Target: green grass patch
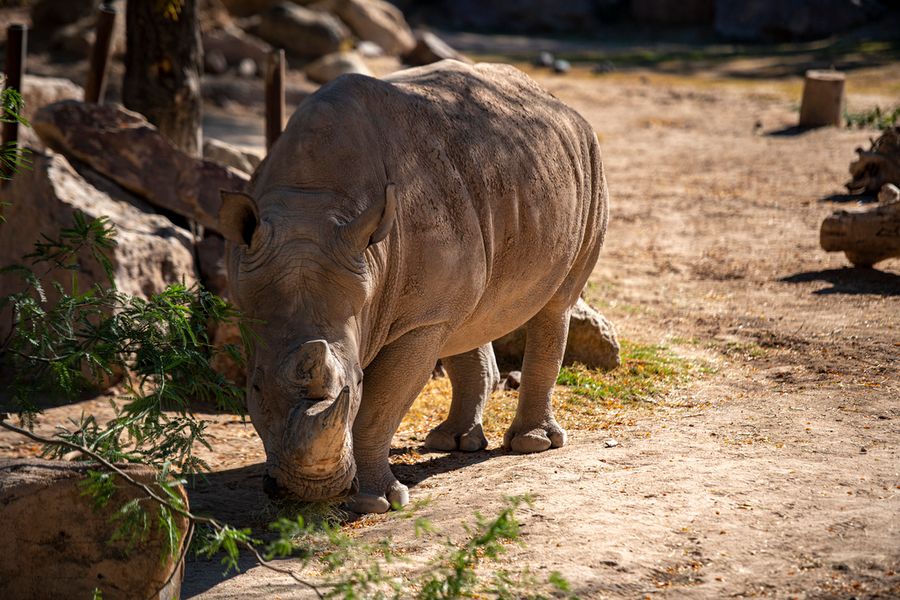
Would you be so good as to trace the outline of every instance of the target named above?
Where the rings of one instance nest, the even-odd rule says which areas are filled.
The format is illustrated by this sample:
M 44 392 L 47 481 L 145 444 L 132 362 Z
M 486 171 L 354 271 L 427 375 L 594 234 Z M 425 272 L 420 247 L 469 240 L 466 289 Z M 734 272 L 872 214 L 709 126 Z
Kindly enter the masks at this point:
M 603 372 L 591 370 L 579 365 L 563 368 L 558 376 L 557 384 L 569 387 L 575 397 L 588 400 L 615 401 L 623 404 L 643 401 L 666 393 L 676 385 L 689 379 L 693 373 L 698 372 L 698 365 L 675 354 L 665 346 L 657 345 L 643 345 L 624 341 L 621 345 L 621 366 L 610 372 Z
M 883 130 L 894 126 L 900 124 L 900 106 L 890 109 L 882 110 L 878 105 L 874 108 L 866 111 L 851 113 L 845 111 L 844 116 L 848 127 L 855 128 L 874 128 Z

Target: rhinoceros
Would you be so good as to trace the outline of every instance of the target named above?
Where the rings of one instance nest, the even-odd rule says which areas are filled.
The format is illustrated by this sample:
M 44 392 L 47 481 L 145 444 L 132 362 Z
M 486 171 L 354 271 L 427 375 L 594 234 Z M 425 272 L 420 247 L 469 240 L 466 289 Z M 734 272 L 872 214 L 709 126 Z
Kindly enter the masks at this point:
M 381 512 L 408 502 L 408 489 L 393 476 L 388 458 L 393 434 L 441 358 L 454 388 L 448 417 L 428 435 L 425 445 L 442 450 L 478 451 L 488 444 L 482 429 L 482 410 L 499 376 L 490 341 L 525 324 L 527 339 L 517 411 L 503 441 L 515 453 L 537 452 L 565 445 L 566 434 L 554 418 L 550 400 L 566 344 L 569 314 L 598 258 L 608 221 L 608 196 L 597 137 L 587 121 L 512 66 L 444 61 L 378 79 L 360 75 L 343 75 L 304 100 L 251 180 L 248 194 L 223 192 L 219 227 L 228 241 L 227 264 L 231 297 L 249 319 L 258 339 L 248 365 L 247 408 L 267 452 L 265 488 L 311 501 L 349 495 L 349 508 L 358 512 Z

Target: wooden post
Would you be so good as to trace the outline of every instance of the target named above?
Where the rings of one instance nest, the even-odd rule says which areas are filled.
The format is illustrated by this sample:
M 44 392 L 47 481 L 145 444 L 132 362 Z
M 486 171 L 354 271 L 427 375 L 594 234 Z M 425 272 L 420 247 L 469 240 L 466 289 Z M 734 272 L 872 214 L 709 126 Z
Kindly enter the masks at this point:
M 22 78 L 26 65 L 27 43 L 27 26 L 23 24 L 10 24 L 7 29 L 7 40 L 5 60 L 5 89 L 12 88 L 22 93 Z M 2 124 L 2 146 L 4 150 L 10 146 L 18 143 L 18 123 L 14 118 Z M 2 179 L 8 179 L 15 173 L 11 165 L 6 165 L 2 174 Z
M 285 105 L 285 91 L 284 87 L 285 71 L 285 54 L 283 49 L 272 50 L 268 57 L 265 82 L 266 122 L 266 142 L 267 150 L 271 148 L 282 132 L 284 123 Z
M 103 4 L 98 8 L 97 17 L 95 41 L 92 49 L 87 79 L 85 86 L 84 102 L 102 104 L 105 95 L 107 67 L 117 12 L 113 6 Z
M 842 126 L 844 99 L 845 75 L 836 71 L 820 70 L 810 70 L 806 72 L 801 105 L 799 123 L 800 127 L 808 128 L 826 126 Z

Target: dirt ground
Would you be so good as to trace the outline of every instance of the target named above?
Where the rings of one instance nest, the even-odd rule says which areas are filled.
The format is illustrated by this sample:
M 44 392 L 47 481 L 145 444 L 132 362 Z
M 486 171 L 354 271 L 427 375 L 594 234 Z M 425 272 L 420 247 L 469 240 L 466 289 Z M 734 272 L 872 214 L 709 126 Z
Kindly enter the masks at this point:
M 825 129 L 796 132 L 799 78 L 748 79 L 631 71 L 600 76 L 578 69 L 566 76 L 532 72 L 554 94 L 580 111 L 596 127 L 612 197 L 608 241 L 588 286 L 588 298 L 616 323 L 622 338 L 665 346 L 710 368 L 646 408 L 636 409 L 629 425 L 598 433 L 571 431 L 567 447 L 529 457 L 499 451 L 495 439 L 488 450 L 470 455 L 425 454 L 419 463 L 395 465 L 413 500 L 431 499 L 418 513 L 449 534 L 459 535 L 475 509 L 489 515 L 501 505 L 503 495 L 531 493 L 535 505 L 520 511 L 525 546 L 511 546 L 502 566 L 528 565 L 539 575 L 562 571 L 581 598 L 680 598 L 767 597 L 790 598 L 900 598 L 900 260 L 888 260 L 869 270 L 852 269 L 842 255 L 824 253 L 818 246 L 818 224 L 832 210 L 851 206 L 842 194 L 853 149 L 877 134 L 872 130 Z M 263 512 L 261 445 L 250 425 L 228 416 L 212 415 L 215 453 L 209 456 L 214 473 L 192 493 L 193 508 L 244 523 Z M 183 597 L 201 599 L 306 597 L 289 579 L 257 567 L 222 580 L 218 563 L 195 560 L 188 564 Z M 900 94 L 897 63 L 851 71 L 848 82 L 850 109 L 895 105 Z M 366 519 L 357 534 L 372 540 L 389 534 L 412 559 L 427 556 L 435 548 L 414 540 L 409 523 L 380 515 Z M 46 429 L 68 413 L 101 407 L 103 399 L 45 413 L 39 427 Z M 30 446 L 0 434 L 0 454 L 25 454 Z M 397 437 L 397 449 L 420 443 Z M 217 133 L 228 134 L 220 119 Z

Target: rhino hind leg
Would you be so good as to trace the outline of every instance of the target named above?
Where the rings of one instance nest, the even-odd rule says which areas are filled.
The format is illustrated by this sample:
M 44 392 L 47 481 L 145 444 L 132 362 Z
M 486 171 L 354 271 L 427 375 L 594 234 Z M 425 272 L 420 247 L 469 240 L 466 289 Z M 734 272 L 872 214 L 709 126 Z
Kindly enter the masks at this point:
M 447 451 L 459 450 L 471 452 L 482 450 L 487 447 L 487 440 L 484 434 L 482 424 L 482 414 L 485 403 L 499 382 L 499 373 L 491 342 L 467 352 L 449 357 L 443 357 L 442 361 L 452 384 L 452 401 L 447 419 L 431 431 L 426 438 L 425 446 L 436 450 Z
M 434 349 L 441 347 L 446 329 L 441 326 L 432 326 L 410 332 L 384 348 L 364 370 L 363 397 L 353 427 L 354 456 L 357 468 L 358 490 L 348 505 L 349 510 L 360 513 L 384 513 L 394 506 L 403 506 L 408 503 L 409 489 L 395 478 L 388 463 L 392 437 L 410 406 L 429 379 L 437 357 Z
M 551 397 L 558 375 L 565 349 L 569 322 L 569 309 L 552 304 L 544 308 L 526 324 L 526 343 L 522 371 L 522 378 L 516 415 L 504 437 L 504 447 L 520 453 L 533 453 L 563 446 L 566 441 L 566 433 L 556 421 L 552 411 Z

